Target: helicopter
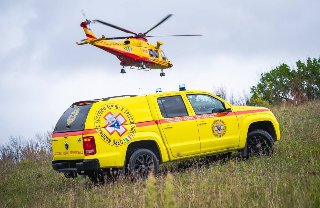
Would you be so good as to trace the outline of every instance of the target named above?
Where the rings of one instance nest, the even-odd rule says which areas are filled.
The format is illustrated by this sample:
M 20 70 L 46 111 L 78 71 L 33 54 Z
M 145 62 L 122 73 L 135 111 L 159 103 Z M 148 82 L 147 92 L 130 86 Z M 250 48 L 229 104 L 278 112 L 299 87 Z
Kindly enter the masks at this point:
M 164 69 L 172 68 L 173 64 L 171 62 L 166 56 L 164 52 L 160 47 L 163 43 L 157 40 L 157 45 L 154 45 L 148 42 L 147 38 L 151 37 L 188 36 L 203 36 L 201 35 L 163 35 L 153 36 L 147 35 L 148 33 L 160 25 L 172 16 L 172 14 L 168 15 L 157 24 L 153 27 L 147 31 L 143 33 L 136 33 L 131 31 L 106 22 L 97 19 L 92 21 L 87 19 L 84 12 L 82 11 L 83 16 L 85 17 L 86 21 L 81 23 L 80 25 L 83 29 L 85 33 L 87 38 L 79 42 L 75 43 L 79 45 L 89 44 L 95 46 L 112 54 L 116 56 L 120 60 L 120 64 L 122 68 L 120 72 L 122 74 L 126 73 L 124 67 L 137 67 L 138 70 L 143 70 L 148 71 L 152 69 L 160 69 L 161 71 L 160 75 L 161 77 L 165 76 Z M 117 37 L 110 37 L 106 38 L 103 34 L 101 38 L 97 38 L 89 27 L 91 23 L 98 23 L 117 29 L 126 33 L 132 34 L 131 36 Z M 112 40 L 126 39 L 122 41 L 114 41 Z

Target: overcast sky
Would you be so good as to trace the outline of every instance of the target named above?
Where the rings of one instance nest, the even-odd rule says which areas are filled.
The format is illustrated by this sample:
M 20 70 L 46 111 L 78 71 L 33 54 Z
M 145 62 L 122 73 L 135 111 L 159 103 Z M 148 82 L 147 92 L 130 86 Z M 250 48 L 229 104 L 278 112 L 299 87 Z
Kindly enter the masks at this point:
M 215 0 L 201 1 L 174 1 L 170 0 L 152 1 L 69 1 L 3 0 L 0 9 L 0 36 L 1 40 L 0 53 L 0 114 L 1 144 L 5 143 L 10 136 L 21 136 L 26 139 L 33 138 L 36 133 L 42 133 L 53 128 L 63 112 L 75 101 L 125 94 L 142 94 L 154 92 L 159 86 L 165 91 L 177 90 L 179 84 L 186 84 L 187 89 L 211 91 L 213 87 L 223 85 L 227 87 L 229 92 L 240 93 L 244 90 L 249 92 L 249 88 L 257 83 L 260 73 L 267 71 L 284 62 L 293 66 L 298 59 L 304 60 L 308 57 L 320 57 L 320 1 L 273 0 L 263 1 L 249 0 L 235 1 L 219 1 Z M 84 9 L 88 19 L 100 19 L 135 32 L 146 32 L 168 14 L 174 14 L 168 21 L 151 32 L 150 35 L 185 34 L 202 34 L 204 37 L 192 37 L 150 38 L 149 41 L 155 45 L 158 39 L 164 43 L 161 47 L 173 64 L 172 71 L 166 70 L 166 77 L 159 78 L 159 69 L 147 72 L 127 69 L 127 74 L 120 74 L 120 61 L 114 56 L 90 45 L 79 46 L 74 43 L 86 37 L 79 24 L 84 20 L 80 9 Z M 95 23 L 91 28 L 97 37 L 105 36 L 110 37 L 127 35 L 123 32 Z

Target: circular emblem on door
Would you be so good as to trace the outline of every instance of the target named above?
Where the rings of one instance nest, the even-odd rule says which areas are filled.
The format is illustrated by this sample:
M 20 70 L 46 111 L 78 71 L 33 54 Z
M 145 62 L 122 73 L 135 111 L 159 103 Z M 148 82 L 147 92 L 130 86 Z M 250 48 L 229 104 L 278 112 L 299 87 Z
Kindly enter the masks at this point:
M 224 121 L 222 120 L 215 120 L 212 125 L 212 129 L 214 136 L 219 137 L 223 137 L 225 134 L 227 130 L 227 127 Z
M 65 149 L 68 150 L 69 149 L 69 145 L 68 142 L 65 142 Z
M 94 126 L 98 133 L 101 139 L 108 144 L 114 146 L 121 146 L 126 144 L 134 138 L 136 131 L 136 127 L 135 120 L 131 112 L 125 107 L 121 105 L 117 104 L 106 104 L 98 108 L 95 114 L 94 119 Z
M 70 113 L 70 114 L 67 119 L 67 125 L 71 125 L 71 122 L 72 124 L 78 115 L 80 111 L 80 109 L 78 108 L 74 110 Z

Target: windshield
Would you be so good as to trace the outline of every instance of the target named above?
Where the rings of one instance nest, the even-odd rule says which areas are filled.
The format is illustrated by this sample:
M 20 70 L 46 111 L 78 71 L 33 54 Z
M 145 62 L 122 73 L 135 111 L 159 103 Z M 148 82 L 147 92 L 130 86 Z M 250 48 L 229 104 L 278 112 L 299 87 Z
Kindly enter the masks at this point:
M 167 59 L 163 51 L 161 49 L 161 55 L 163 60 L 167 60 Z

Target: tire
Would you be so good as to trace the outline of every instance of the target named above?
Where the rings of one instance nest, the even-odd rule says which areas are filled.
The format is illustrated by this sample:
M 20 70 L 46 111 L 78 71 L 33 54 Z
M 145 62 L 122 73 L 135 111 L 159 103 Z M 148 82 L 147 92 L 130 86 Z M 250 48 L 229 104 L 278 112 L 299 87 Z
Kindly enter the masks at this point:
M 129 162 L 129 169 L 134 178 L 140 180 L 138 179 L 146 180 L 151 173 L 153 173 L 153 175 L 157 175 L 159 167 L 159 163 L 158 159 L 155 154 L 151 151 L 147 149 L 137 149 L 131 156 Z
M 242 152 L 242 156 L 245 158 L 252 157 L 254 156 L 259 157 L 263 155 L 266 156 L 271 156 L 273 152 L 274 148 L 274 141 L 271 135 L 267 132 L 263 130 L 259 129 L 251 132 L 247 135 L 247 140 L 246 145 Z

